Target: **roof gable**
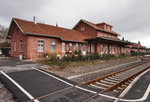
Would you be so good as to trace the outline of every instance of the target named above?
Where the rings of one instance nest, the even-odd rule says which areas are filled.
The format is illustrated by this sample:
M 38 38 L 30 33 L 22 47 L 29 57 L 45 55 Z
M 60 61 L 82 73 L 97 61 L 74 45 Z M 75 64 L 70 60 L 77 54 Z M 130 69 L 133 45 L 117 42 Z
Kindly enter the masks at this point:
M 115 35 L 121 35 L 113 31 L 107 31 L 97 26 L 97 24 L 95 24 L 86 20 L 81 19 L 75 26 L 74 25 L 73 30 L 77 25 L 78 24 L 79 24 L 80 21 L 81 23 L 81 21 L 89 25 L 94 28 L 94 29 L 99 30 L 103 32 L 109 33 Z M 102 22 L 103 23 L 97 23 L 100 24 L 106 24 L 112 27 L 112 26 L 106 23 Z

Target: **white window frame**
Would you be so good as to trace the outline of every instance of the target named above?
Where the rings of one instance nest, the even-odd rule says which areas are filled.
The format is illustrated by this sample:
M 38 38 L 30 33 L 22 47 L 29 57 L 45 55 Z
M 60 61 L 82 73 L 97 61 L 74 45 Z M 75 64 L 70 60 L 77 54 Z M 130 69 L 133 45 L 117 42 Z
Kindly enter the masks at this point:
M 72 52 L 72 43 L 69 43 L 69 52 Z
M 66 46 L 65 42 L 62 42 L 62 52 L 65 52 L 66 50 Z
M 79 51 L 79 45 L 80 44 L 76 43 L 76 51 Z
M 85 27 L 81 27 L 81 31 L 84 31 L 85 29 Z
M 51 52 L 55 52 L 56 48 L 56 42 L 55 41 L 51 41 Z
M 44 52 L 44 40 L 38 40 L 38 52 Z

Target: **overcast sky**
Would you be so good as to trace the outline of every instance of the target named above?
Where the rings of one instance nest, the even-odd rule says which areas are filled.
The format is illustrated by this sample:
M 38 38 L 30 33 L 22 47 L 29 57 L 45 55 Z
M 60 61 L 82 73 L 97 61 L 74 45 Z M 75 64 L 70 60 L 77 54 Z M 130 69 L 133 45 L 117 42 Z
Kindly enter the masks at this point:
M 19 18 L 27 20 L 32 20 L 34 15 L 35 16 L 36 16 L 38 20 L 51 25 L 55 25 L 57 21 L 59 26 L 71 29 L 80 19 L 84 19 L 92 22 L 95 23 L 105 22 L 113 26 L 113 30 L 125 37 L 125 40 L 129 40 L 135 42 L 141 41 L 141 44 L 145 46 L 150 47 L 150 0 L 1 0 L 0 3 L 0 24 L 5 26 L 8 27 L 13 16 L 14 17 Z

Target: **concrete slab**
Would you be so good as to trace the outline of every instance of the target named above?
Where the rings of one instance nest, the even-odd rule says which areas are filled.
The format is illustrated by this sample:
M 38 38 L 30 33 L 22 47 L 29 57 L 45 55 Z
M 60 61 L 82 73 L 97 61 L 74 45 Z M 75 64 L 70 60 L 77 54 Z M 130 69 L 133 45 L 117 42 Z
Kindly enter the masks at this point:
M 146 91 L 150 90 L 148 88 L 150 84 L 150 71 L 149 71 L 142 76 L 140 78 L 132 87 L 128 92 L 123 98 L 123 99 L 127 99 L 132 101 L 131 102 L 133 101 L 131 100 L 135 100 L 140 99 L 144 99 L 144 98 L 146 99 L 141 102 L 149 102 L 150 100 L 150 96 L 149 91 L 147 94 L 149 94 L 147 98 L 146 96 Z M 124 101 L 120 101 L 118 102 L 122 102 Z M 145 97 L 144 95 L 145 93 Z

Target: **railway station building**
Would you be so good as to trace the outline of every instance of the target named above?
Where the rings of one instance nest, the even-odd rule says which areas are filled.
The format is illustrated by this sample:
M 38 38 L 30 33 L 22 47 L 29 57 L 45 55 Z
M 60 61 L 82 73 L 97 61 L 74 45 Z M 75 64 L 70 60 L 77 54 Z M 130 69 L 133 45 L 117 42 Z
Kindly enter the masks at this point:
M 113 31 L 113 26 L 110 25 L 106 23 L 101 23 L 95 24 L 85 20 L 81 19 L 73 28 L 74 29 L 68 29 L 56 26 L 38 23 L 35 21 L 28 21 L 16 18 L 13 18 L 10 25 L 8 33 L 8 36 L 11 36 L 11 56 L 14 57 L 19 57 L 19 55 L 22 55 L 24 59 L 32 59 L 43 58 L 43 55 L 48 52 L 56 53 L 59 56 L 63 56 L 67 53 L 73 53 L 76 51 L 81 51 L 82 55 L 88 55 L 92 53 L 107 54 L 113 54 L 117 56 L 118 55 L 122 53 L 128 54 L 131 50 L 131 46 L 128 45 L 134 44 L 133 43 L 119 39 L 120 34 L 117 33 Z

